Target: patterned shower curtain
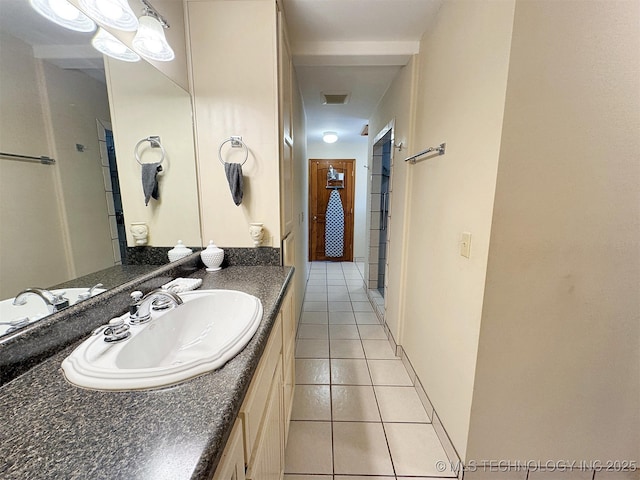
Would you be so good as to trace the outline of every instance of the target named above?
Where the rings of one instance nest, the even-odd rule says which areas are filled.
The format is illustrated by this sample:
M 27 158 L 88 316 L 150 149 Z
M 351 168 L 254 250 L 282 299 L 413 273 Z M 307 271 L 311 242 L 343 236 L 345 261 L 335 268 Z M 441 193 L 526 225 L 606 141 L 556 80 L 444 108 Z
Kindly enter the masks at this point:
M 325 226 L 325 256 L 330 257 L 343 257 L 344 235 L 344 212 L 340 195 L 336 188 L 331 192 L 327 208 Z

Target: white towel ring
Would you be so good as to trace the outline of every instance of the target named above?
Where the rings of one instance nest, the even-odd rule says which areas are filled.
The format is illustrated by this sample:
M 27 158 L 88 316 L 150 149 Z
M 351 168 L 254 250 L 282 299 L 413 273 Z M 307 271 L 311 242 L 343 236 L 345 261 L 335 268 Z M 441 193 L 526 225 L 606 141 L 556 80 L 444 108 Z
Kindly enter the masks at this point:
M 245 150 L 245 156 L 244 160 L 239 165 L 244 165 L 248 158 L 248 148 L 244 142 L 238 137 L 233 137 L 221 142 L 218 153 L 220 164 L 224 165 L 229 162 L 224 161 L 221 154 L 223 146 L 228 142 L 232 142 L 232 144 L 236 142 L 240 143 Z
M 135 145 L 134 150 L 135 157 L 137 162 L 141 165 L 143 165 L 143 161 L 142 163 L 139 152 L 139 148 L 143 143 L 148 141 L 152 146 L 157 145 L 161 150 L 161 158 L 159 162 L 160 164 L 164 161 L 166 153 L 164 148 L 160 142 L 151 137 L 147 137 L 142 139 Z

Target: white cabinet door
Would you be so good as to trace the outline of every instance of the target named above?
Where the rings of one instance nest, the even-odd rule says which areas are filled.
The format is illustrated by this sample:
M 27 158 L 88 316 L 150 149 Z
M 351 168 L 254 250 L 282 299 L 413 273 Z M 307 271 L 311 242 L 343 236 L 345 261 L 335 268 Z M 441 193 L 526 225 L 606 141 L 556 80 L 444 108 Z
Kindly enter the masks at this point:
M 236 420 L 222 456 L 212 480 L 245 480 L 245 464 L 242 429 L 240 420 Z
M 264 419 L 257 443 L 255 454 L 253 461 L 247 472 L 247 478 L 251 480 L 281 480 L 283 472 L 283 428 L 281 404 L 282 398 L 281 359 L 275 374 L 274 379 L 267 403 Z

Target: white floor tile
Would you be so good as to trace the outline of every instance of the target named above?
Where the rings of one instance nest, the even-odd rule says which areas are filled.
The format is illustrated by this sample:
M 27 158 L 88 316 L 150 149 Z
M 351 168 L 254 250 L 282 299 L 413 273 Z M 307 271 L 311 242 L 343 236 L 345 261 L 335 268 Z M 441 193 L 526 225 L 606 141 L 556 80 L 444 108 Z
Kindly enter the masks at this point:
M 366 357 L 360 340 L 340 340 L 336 339 L 330 341 L 330 358 L 356 358 L 363 359 Z
M 401 386 L 412 386 L 411 380 L 401 360 L 367 360 L 371 374 L 371 377 L 374 385 Z
M 331 394 L 329 385 L 298 385 L 295 389 L 291 420 L 323 421 L 331 421 Z
M 362 340 L 363 347 L 365 352 L 366 358 L 371 359 L 395 359 L 397 358 L 388 340 Z
M 328 324 L 328 312 L 302 312 L 300 323 L 303 324 Z
M 368 301 L 365 301 L 361 302 L 352 302 L 353 310 L 356 312 L 373 312 L 373 308 L 369 302 Z
M 328 312 L 353 312 L 352 304 L 350 301 L 332 301 L 328 302 Z
M 369 386 L 341 386 L 335 385 L 331 387 L 331 401 L 333 417 L 333 421 L 375 422 L 380 422 L 381 420 L 374 392 L 373 387 Z
M 337 422 L 333 424 L 334 432 L 334 466 L 336 474 L 371 475 L 393 475 L 394 472 L 381 423 L 363 423 Z
M 328 288 L 327 286 L 319 285 L 308 285 L 306 291 L 306 293 L 322 293 L 326 294 L 328 292 Z
M 327 300 L 327 294 L 325 293 L 313 293 L 307 292 L 304 297 L 304 301 L 306 302 L 319 301 L 326 302 Z
M 328 359 L 295 359 L 295 377 L 296 385 L 309 384 L 330 384 L 330 364 Z
M 359 331 L 356 325 L 340 325 L 331 324 L 329 327 L 329 339 L 360 339 Z
M 303 305 L 303 311 L 327 312 L 327 302 L 324 302 L 312 301 L 310 302 L 304 302 Z
M 298 339 L 328 339 L 328 325 L 309 324 L 305 323 L 298 326 Z
M 367 302 L 369 301 L 367 295 L 363 293 L 353 293 L 353 292 L 349 294 L 350 298 L 350 301 L 355 302 Z
M 384 423 L 384 427 L 395 469 L 397 475 L 414 476 L 446 476 L 453 472 L 441 472 L 437 466 L 438 461 L 449 465 L 448 459 L 431 424 Z
M 331 359 L 331 383 L 338 385 L 371 385 L 371 379 L 367 365 L 366 360 L 360 359 Z
M 380 325 L 380 322 L 377 316 L 374 312 L 354 312 L 356 323 L 360 325 Z
M 351 299 L 347 291 L 337 293 L 339 292 L 333 292 L 329 294 L 328 295 L 328 301 L 331 302 L 351 302 Z
M 306 475 L 288 474 L 284 474 L 284 480 L 333 480 L 334 477 L 331 475 Z
M 285 459 L 285 473 L 314 474 L 332 474 L 332 439 L 330 422 L 317 422 L 291 421 Z
M 427 415 L 414 387 L 401 387 L 375 386 L 375 391 L 377 400 L 382 418 L 382 421 L 387 422 L 404 423 L 408 422 L 419 423 L 430 423 Z
M 328 339 L 297 339 L 295 354 L 296 358 L 323 359 L 329 358 L 329 343 Z
M 358 328 L 360 335 L 363 340 L 386 340 L 387 338 L 384 328 L 380 325 L 359 324 Z
M 330 286 L 346 286 L 346 281 L 342 278 L 329 278 L 329 276 L 328 275 L 327 281 L 327 285 Z
M 344 325 L 346 324 L 355 325 L 356 322 L 354 312 L 329 312 L 329 323 L 335 325 Z
M 591 480 L 593 473 L 589 471 L 544 471 L 539 470 L 535 471 L 530 471 L 526 480 Z M 596 479 L 598 476 L 596 473 Z M 607 479 L 605 475 L 604 479 Z

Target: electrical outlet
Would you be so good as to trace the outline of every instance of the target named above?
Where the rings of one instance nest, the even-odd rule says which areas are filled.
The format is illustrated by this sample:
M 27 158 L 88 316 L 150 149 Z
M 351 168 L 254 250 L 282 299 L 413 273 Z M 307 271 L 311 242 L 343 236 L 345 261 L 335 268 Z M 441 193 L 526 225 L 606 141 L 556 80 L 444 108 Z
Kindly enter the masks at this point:
M 467 258 L 470 258 L 471 238 L 471 233 L 469 232 L 463 232 L 461 237 L 460 244 L 460 255 Z

